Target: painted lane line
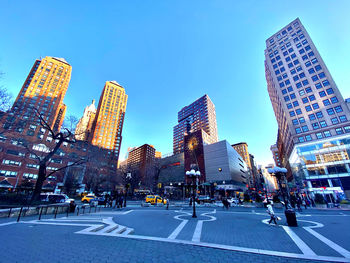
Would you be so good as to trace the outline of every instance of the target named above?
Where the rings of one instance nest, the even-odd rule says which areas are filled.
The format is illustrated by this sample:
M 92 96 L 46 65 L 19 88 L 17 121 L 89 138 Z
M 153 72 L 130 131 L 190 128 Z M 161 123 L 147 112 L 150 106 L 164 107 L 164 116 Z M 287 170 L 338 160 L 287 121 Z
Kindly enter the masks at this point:
M 212 212 L 202 213 L 201 216 L 205 216 L 211 218 L 207 220 L 199 220 L 197 223 L 192 239 L 193 242 L 200 242 L 201 234 L 202 232 L 203 222 L 208 221 L 215 221 L 216 219 L 217 218 L 208 214 L 214 214 L 216 213 L 216 209 L 215 208 Z
M 337 244 L 334 242 L 328 239 L 322 235 L 312 229 L 313 228 L 317 228 L 320 226 L 313 226 L 311 227 L 303 227 L 304 229 L 321 241 L 346 258 L 350 259 L 350 252 Z
M 282 227 L 302 252 L 303 254 L 307 255 L 311 255 L 315 256 L 316 254 L 305 242 L 301 240 L 297 234 L 293 231 L 292 230 L 290 227 L 286 226 L 282 226 Z
M 181 211 L 175 211 L 183 214 L 174 216 L 175 219 L 180 220 L 182 221 L 174 231 L 170 234 L 168 238 L 171 239 L 175 239 L 185 226 L 188 222 L 190 220 L 180 218 L 180 217 L 188 215 L 192 215 L 190 213 L 183 211 L 179 210 Z
M 4 223 L 0 224 L 0 226 L 4 226 L 18 223 L 16 222 L 6 222 L 8 223 Z
M 182 220 L 182 221 L 174 231 L 169 235 L 168 239 L 176 239 L 176 238 L 180 232 L 181 232 L 184 227 L 188 222 L 188 220 Z
M 202 219 L 201 221 L 200 219 L 197 223 L 192 239 L 193 242 L 200 242 L 201 235 L 203 223 Z

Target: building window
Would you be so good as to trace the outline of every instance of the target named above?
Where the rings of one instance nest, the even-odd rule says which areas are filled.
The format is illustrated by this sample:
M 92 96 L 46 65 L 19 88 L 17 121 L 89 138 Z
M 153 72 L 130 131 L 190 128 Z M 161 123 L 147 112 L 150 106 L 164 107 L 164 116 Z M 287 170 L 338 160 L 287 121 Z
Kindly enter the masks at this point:
M 302 126 L 303 133 L 304 132 L 305 132 L 309 131 L 308 127 L 305 125 L 306 126 Z
M 335 117 L 331 119 L 332 124 L 338 124 L 339 122 L 337 117 Z
M 316 138 L 318 139 L 322 139 L 323 137 L 322 133 L 316 133 Z
M 304 137 L 298 137 L 298 141 L 301 142 L 305 142 L 305 141 Z
M 319 112 L 316 112 L 316 116 L 318 119 L 323 118 L 323 114 L 320 110 Z
M 337 113 L 342 112 L 343 112 L 343 110 L 341 106 L 337 106 L 334 108 Z
M 304 117 L 300 117 L 299 120 L 299 122 L 302 123 L 300 124 L 305 123 L 305 121 Z
M 325 131 L 323 132 L 325 137 L 331 137 L 331 135 L 330 131 Z
M 320 97 L 325 97 L 326 95 L 325 91 L 320 91 L 322 92 L 319 92 Z
M 302 132 L 300 127 L 296 128 L 295 129 L 296 133 L 299 134 Z
M 326 121 L 320 121 L 320 124 L 322 128 L 327 127 L 327 125 Z
M 331 108 L 327 109 L 328 116 L 329 115 L 334 115 L 335 113 L 333 109 L 334 108 Z
M 324 107 L 325 106 L 327 106 L 331 104 L 329 100 L 327 99 L 325 100 L 323 100 Z
M 312 126 L 314 130 L 319 129 L 319 123 L 315 122 L 317 123 L 312 123 Z
M 313 105 L 312 103 L 312 106 L 314 110 L 319 109 L 319 107 L 318 103 L 314 103 Z
M 343 134 L 343 132 L 342 128 L 336 128 L 335 130 L 337 135 Z
M 340 122 L 342 122 L 342 123 L 347 121 L 347 117 L 344 115 L 340 116 L 339 117 Z
M 345 132 L 348 133 L 350 133 L 350 126 L 345 126 L 343 127 Z
M 305 107 L 305 110 L 308 112 L 312 111 L 312 109 L 310 105 L 309 105 Z
M 310 120 L 311 121 L 316 119 L 315 114 L 312 114 L 308 115 Z
M 306 140 L 307 141 L 311 141 L 312 139 L 311 135 L 307 135 L 305 136 Z

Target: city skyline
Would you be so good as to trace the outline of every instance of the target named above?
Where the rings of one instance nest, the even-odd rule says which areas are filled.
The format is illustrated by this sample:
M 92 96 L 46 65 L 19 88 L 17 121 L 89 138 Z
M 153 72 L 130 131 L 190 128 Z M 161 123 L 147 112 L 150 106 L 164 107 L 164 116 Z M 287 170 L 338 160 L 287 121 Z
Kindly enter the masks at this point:
M 274 16 L 270 24 L 265 22 L 262 34 L 254 36 L 254 44 L 261 48 L 244 49 L 248 59 L 240 69 L 236 66 L 226 63 L 224 73 L 222 67 L 213 68 L 209 67 L 194 70 L 194 66 L 207 60 L 211 63 L 219 63 L 209 55 L 204 61 L 199 59 L 209 46 L 204 46 L 197 53 L 193 48 L 206 31 L 196 31 L 213 22 L 214 17 L 204 18 L 198 22 L 198 18 L 194 19 L 194 11 L 185 14 L 187 22 L 200 23 L 200 27 L 195 26 L 177 31 L 183 37 L 183 32 L 197 32 L 198 36 L 185 38 L 196 42 L 180 46 L 178 51 L 182 52 L 188 48 L 195 56 L 187 55 L 181 58 L 186 63 L 190 60 L 198 61 L 191 65 L 191 74 L 183 73 L 187 70 L 181 70 L 181 61 L 170 56 L 174 65 L 166 71 L 156 72 L 161 69 L 157 66 L 147 73 L 149 77 L 141 74 L 152 58 L 162 62 L 160 55 L 164 55 L 164 49 L 157 53 L 153 46 L 155 39 L 147 44 L 148 50 L 152 51 L 152 56 L 136 64 L 136 76 L 127 76 L 134 73 L 129 66 L 124 68 L 118 67 L 111 72 L 107 67 L 102 67 L 109 75 L 99 72 L 94 76 L 94 69 L 101 66 L 105 61 L 108 52 L 115 52 L 121 60 L 121 65 L 128 60 L 135 62 L 134 58 L 123 55 L 116 49 L 108 49 L 107 53 L 102 53 L 101 58 L 94 54 L 90 53 L 92 59 L 97 59 L 97 67 L 92 65 L 80 67 L 78 57 L 74 56 L 65 48 L 61 50 L 53 45 L 48 47 L 38 46 L 34 52 L 25 54 L 21 51 L 21 60 L 16 60 L 15 50 L 11 50 L 4 43 L 0 44 L 6 55 L 0 56 L 0 69 L 6 74 L 2 80 L 3 85 L 11 91 L 14 96 L 18 93 L 34 60 L 41 56 L 51 56 L 64 57 L 73 67 L 71 84 L 68 89 L 65 101 L 67 105 L 67 111 L 66 115 L 73 114 L 79 118 L 84 108 L 94 98 L 98 98 L 101 86 L 95 83 L 115 78 L 127 91 L 130 98 L 126 114 L 121 156 L 122 160 L 128 147 L 147 143 L 152 144 L 163 153 L 172 152 L 172 128 L 176 123 L 176 114 L 179 108 L 189 104 L 206 92 L 216 104 L 219 140 L 226 139 L 232 144 L 242 141 L 247 142 L 258 163 L 271 163 L 273 159 L 269 149 L 271 144 L 275 143 L 277 131 L 277 124 L 274 118 L 272 108 L 269 103 L 263 71 L 262 59 L 265 41 L 269 36 L 283 26 L 299 16 L 311 35 L 344 97 L 349 97 L 349 92 L 345 89 L 347 82 L 345 70 L 337 67 L 337 60 L 345 60 L 346 54 L 338 58 L 332 50 L 326 53 L 329 43 L 323 40 L 330 35 L 341 40 L 333 49 L 346 48 L 348 39 L 337 34 L 337 30 L 328 30 L 327 25 L 321 21 L 315 22 L 305 14 L 300 16 L 295 10 L 282 18 Z M 217 42 L 217 46 L 221 47 L 224 39 L 234 45 L 232 36 L 225 38 L 229 31 L 225 31 L 223 35 L 215 33 L 212 28 L 208 28 L 209 32 L 218 37 L 221 43 Z M 228 56 L 233 61 L 239 60 L 244 61 L 237 53 L 242 46 L 233 46 Z M 240 74 L 249 74 L 257 77 L 258 81 L 238 78 Z M 249 25 L 249 21 L 239 21 L 231 18 L 230 25 L 234 22 L 243 27 Z M 181 79 L 170 85 L 166 79 L 174 79 L 172 71 Z M 145 103 L 151 103 L 150 107 L 140 114 L 140 107 L 145 107 Z M 258 136 L 253 136 L 257 129 L 265 139 L 259 141 Z M 258 64 L 259 70 L 255 71 L 249 70 L 253 63 Z M 237 99 L 245 102 L 246 111 L 239 110 L 245 105 L 236 101 Z M 222 53 L 213 50 L 215 56 L 222 58 Z M 245 93 L 236 88 L 237 83 L 242 86 Z M 246 32 L 256 32 L 250 27 L 245 27 Z M 135 81 L 140 73 L 141 84 Z M 155 113 L 159 115 L 159 121 L 154 120 Z M 218 20 L 215 24 L 222 26 L 222 20 Z M 227 53 L 228 47 L 225 43 L 223 51 Z M 253 92 L 258 96 L 250 97 L 249 92 Z M 81 78 L 87 78 L 90 83 L 84 82 Z M 149 92 L 140 96 L 143 89 Z M 252 61 L 249 56 L 258 55 Z M 162 74 L 166 76 L 155 81 Z M 82 95 L 82 86 L 86 89 Z M 238 37 L 243 32 L 237 31 Z M 230 11 L 234 5 L 227 7 Z M 198 14 L 204 14 L 202 9 Z M 133 28 L 139 24 L 132 24 Z M 10 55 L 12 59 L 11 64 L 9 60 Z M 168 40 L 170 35 L 165 35 Z M 165 115 L 167 120 L 162 120 Z M 220 81 L 221 77 L 225 82 Z M 321 29 L 317 29 L 321 24 Z M 257 111 L 260 115 L 258 119 Z M 177 87 L 176 91 L 173 85 Z M 151 123 L 149 118 L 153 119 Z

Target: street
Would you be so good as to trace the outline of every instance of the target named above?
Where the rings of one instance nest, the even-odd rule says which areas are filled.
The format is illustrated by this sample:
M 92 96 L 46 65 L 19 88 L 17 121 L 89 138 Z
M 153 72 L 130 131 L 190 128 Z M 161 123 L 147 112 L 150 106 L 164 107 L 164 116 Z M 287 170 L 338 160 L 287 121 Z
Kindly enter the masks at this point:
M 338 210 L 323 210 L 309 209 L 297 214 L 299 227 L 287 227 L 282 209 L 275 209 L 278 216 L 282 218 L 278 226 L 266 224 L 269 217 L 264 208 L 257 208 L 235 207 L 227 211 L 220 207 L 198 207 L 197 212 L 198 218 L 193 219 L 191 207 L 170 207 L 169 211 L 162 207 L 147 207 L 141 208 L 135 204 L 131 207 L 120 210 L 104 208 L 100 212 L 68 217 L 61 215 L 55 219 L 49 215 L 45 216 L 39 221 L 34 217 L 25 218 L 17 224 L 14 219 L 5 219 L 0 222 L 2 249 L 7 252 L 0 262 L 88 262 L 96 260 L 102 262 L 244 262 L 350 262 L 350 228 L 349 223 L 350 211 Z

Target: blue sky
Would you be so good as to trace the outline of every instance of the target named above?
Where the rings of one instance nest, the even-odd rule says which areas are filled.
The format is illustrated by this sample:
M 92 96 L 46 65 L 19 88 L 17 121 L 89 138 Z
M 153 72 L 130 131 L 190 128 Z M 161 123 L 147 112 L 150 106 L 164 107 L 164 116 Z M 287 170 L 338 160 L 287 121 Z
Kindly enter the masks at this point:
M 272 163 L 272 156 L 268 147 L 276 141 L 277 125 L 267 91 L 264 70 L 264 52 L 266 39 L 298 16 L 312 38 L 344 97 L 350 97 L 350 51 L 350 21 L 349 17 L 350 1 L 277 1 L 247 1 L 171 0 L 79 1 L 2 1 L 0 11 L 0 70 L 6 73 L 0 83 L 16 96 L 35 60 L 41 56 L 64 57 L 73 67 L 72 77 L 65 99 L 69 113 L 80 118 L 86 105 L 94 98 L 98 100 L 106 80 L 115 80 L 123 86 L 129 96 L 124 125 L 121 158 L 125 156 L 127 147 L 138 146 L 148 142 L 164 153 L 172 153 L 172 128 L 176 123 L 178 110 L 205 94 L 209 95 L 216 107 L 219 138 L 228 140 L 231 144 L 243 141 L 247 142 L 258 163 Z

